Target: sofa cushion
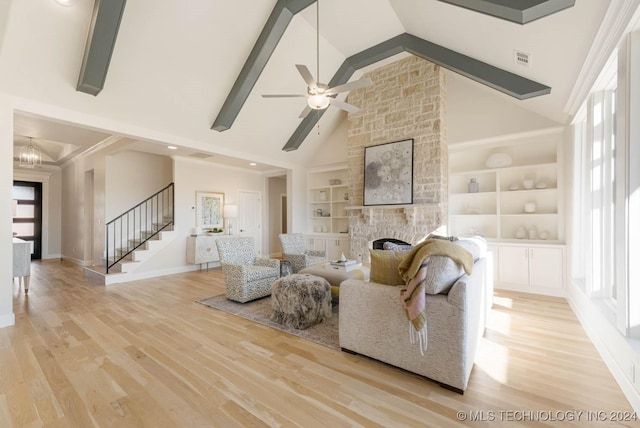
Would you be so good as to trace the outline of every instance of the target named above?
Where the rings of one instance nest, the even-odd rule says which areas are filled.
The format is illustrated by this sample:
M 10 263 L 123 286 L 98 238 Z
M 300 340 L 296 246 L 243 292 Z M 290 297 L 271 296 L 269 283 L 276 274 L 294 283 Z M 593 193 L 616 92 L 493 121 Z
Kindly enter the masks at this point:
M 397 286 L 395 285 L 404 285 L 404 282 L 400 276 L 398 269 L 399 265 L 409 251 L 398 251 L 376 250 L 370 249 L 371 261 L 370 281 L 382 284 Z
M 412 249 L 414 247 L 411 245 L 398 244 L 391 242 L 388 241 L 383 243 L 383 250 L 396 251 L 407 251 Z

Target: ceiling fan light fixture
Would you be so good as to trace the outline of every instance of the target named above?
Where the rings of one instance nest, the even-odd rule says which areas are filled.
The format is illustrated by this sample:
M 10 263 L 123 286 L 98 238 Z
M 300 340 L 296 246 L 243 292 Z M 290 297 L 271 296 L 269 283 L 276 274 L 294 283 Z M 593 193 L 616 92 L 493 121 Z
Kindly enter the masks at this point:
M 63 6 L 67 7 L 72 6 L 75 4 L 76 0 L 55 0 L 56 3 L 62 6 Z
M 330 98 L 324 95 L 318 94 L 308 96 L 307 101 L 309 107 L 316 110 L 321 110 L 325 109 L 329 106 L 330 102 Z

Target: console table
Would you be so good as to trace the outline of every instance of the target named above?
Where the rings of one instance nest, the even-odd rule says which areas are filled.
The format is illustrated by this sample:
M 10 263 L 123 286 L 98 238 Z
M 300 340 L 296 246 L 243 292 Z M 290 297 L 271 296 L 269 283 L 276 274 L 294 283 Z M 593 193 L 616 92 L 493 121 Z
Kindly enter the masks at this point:
M 196 236 L 191 236 L 187 238 L 187 262 L 201 265 L 206 263 L 208 269 L 208 263 L 220 261 L 216 243 L 217 236 L 203 235 L 198 235 Z
M 24 278 L 24 290 L 27 294 L 29 289 L 30 275 L 31 253 L 31 243 L 18 238 L 13 238 L 13 277 L 18 279 L 21 286 Z

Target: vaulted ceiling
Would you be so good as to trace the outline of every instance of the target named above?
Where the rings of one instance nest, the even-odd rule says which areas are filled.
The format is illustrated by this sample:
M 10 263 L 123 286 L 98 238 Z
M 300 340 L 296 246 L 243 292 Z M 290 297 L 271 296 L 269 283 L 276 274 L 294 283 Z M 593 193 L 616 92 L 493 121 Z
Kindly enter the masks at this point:
M 212 2 L 208 0 L 131 0 L 125 6 L 103 89 L 95 96 L 76 91 L 94 4 L 93 0 L 78 0 L 73 7 L 62 8 L 51 0 L 11 0 L 11 6 L 0 9 L 0 36 L 3 42 L 0 54 L 0 89 L 24 100 L 24 111 L 89 126 L 107 134 L 140 135 L 147 141 L 176 144 L 190 150 L 246 159 L 275 166 L 307 164 L 332 136 L 332 131 L 346 117 L 341 111 L 329 109 L 319 122 L 319 131 L 308 134 L 299 150 L 285 153 L 281 149 L 301 123 L 297 116 L 304 105 L 302 99 L 262 99 L 264 93 L 301 93 L 307 88 L 293 65 L 302 64 L 316 70 L 316 5 L 294 15 L 247 96 L 231 128 L 221 133 L 211 129 L 276 4 L 276 0 L 235 0 L 231 2 Z M 504 95 L 504 102 L 512 102 L 554 122 L 566 123 L 572 113 L 567 105 L 578 76 L 611 1 L 605 0 L 577 0 L 575 5 L 523 25 L 453 4 L 465 0 L 320 0 L 320 80 L 327 83 L 349 57 L 405 33 L 550 87 L 550 94 L 520 101 Z M 514 51 L 526 52 L 532 58 L 529 68 L 514 63 Z M 374 63 L 353 73 L 352 80 L 382 63 Z M 510 4 L 501 0 L 483 0 L 477 3 Z M 546 3 L 540 0 L 524 0 L 520 3 Z

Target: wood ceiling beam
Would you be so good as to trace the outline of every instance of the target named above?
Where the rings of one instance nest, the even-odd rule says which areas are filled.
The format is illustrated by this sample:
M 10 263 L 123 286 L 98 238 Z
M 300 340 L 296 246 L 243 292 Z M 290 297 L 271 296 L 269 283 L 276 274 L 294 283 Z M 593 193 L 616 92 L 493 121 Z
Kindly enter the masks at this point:
M 525 24 L 560 11 L 575 5 L 575 0 L 440 0 L 440 1 L 513 22 L 520 24 Z
M 224 103 L 212 125 L 211 129 L 221 132 L 230 128 L 235 120 L 250 93 L 292 19 L 294 15 L 317 1 L 315 0 L 278 0 L 263 29 Z
M 103 89 L 112 55 L 115 45 L 120 24 L 124 11 L 126 0 L 95 0 L 94 6 L 81 69 L 76 90 L 96 96 Z

